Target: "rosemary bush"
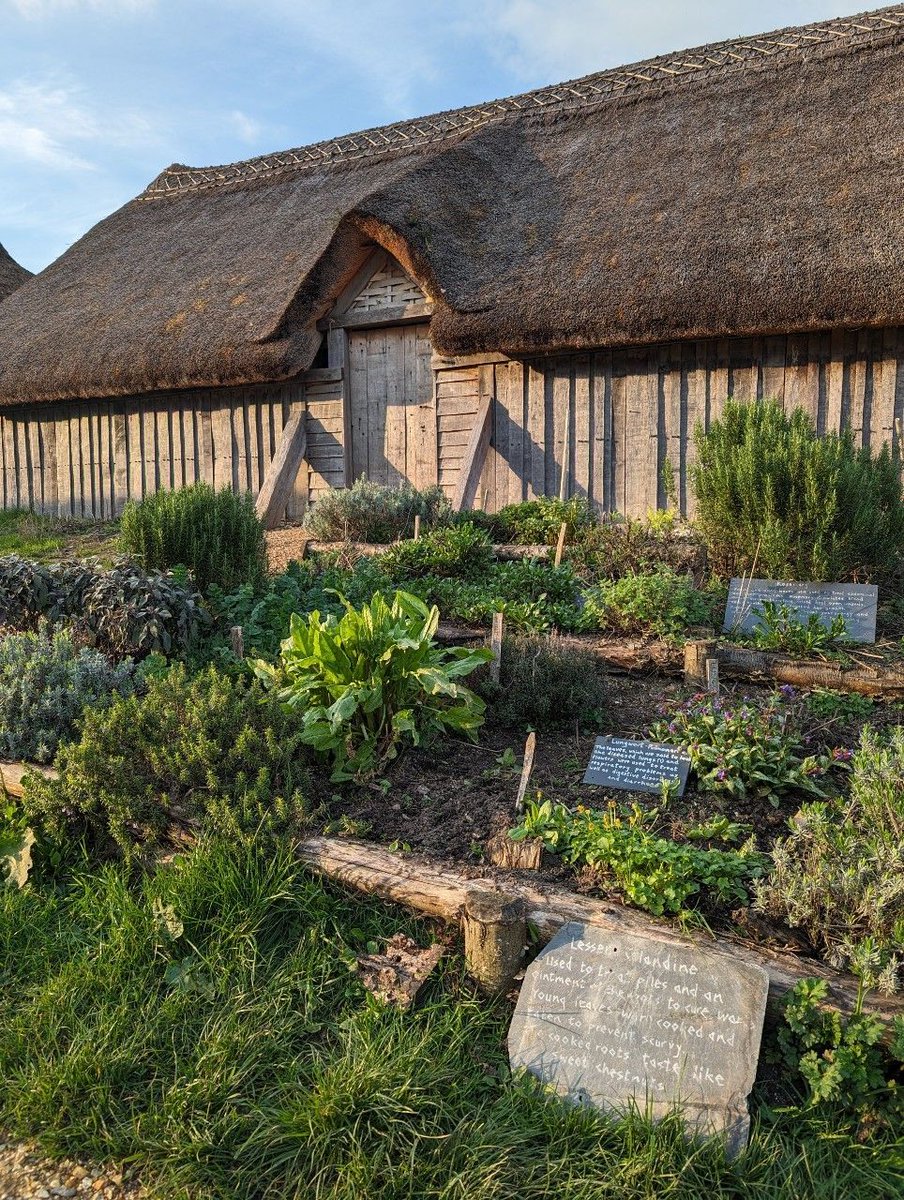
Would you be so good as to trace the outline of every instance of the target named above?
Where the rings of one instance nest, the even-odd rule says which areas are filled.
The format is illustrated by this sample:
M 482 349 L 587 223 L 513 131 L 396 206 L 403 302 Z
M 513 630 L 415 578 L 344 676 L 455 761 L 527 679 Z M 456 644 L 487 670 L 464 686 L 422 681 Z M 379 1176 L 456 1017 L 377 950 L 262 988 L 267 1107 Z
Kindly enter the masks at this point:
M 190 571 L 198 588 L 203 592 L 213 583 L 228 591 L 244 583 L 261 584 L 266 576 L 266 547 L 263 527 L 255 512 L 254 501 L 250 493 L 239 495 L 226 488 L 219 491 L 202 482 L 174 491 L 162 491 L 125 505 L 121 526 L 121 541 L 126 552 L 138 556 L 146 567 L 167 570 L 181 565 Z
M 874 455 L 868 446 L 857 450 L 850 432 L 818 436 L 808 415 L 800 408 L 787 416 L 775 400 L 743 404 L 731 401 L 706 433 L 699 424 L 694 433 L 698 459 L 690 471 L 697 502 L 697 523 L 706 541 L 712 565 L 725 574 L 752 572 L 773 578 L 821 581 L 877 577 L 893 570 L 904 549 L 904 504 L 899 463 L 892 461 L 886 446 Z

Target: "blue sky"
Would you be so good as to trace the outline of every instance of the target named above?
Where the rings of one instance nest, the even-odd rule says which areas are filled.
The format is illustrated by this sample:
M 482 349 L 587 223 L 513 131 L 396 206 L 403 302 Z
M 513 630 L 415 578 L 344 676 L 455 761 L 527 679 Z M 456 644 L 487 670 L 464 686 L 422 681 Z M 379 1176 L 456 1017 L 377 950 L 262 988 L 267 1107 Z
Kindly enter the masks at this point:
M 132 197 L 171 161 L 199 165 L 229 162 L 375 125 L 509 94 L 671 50 L 849 13 L 857 4 L 822 0 L 683 3 L 667 0 L 375 0 L 365 4 L 354 0 L 0 0 L 0 243 L 32 271 L 41 269 L 94 224 Z

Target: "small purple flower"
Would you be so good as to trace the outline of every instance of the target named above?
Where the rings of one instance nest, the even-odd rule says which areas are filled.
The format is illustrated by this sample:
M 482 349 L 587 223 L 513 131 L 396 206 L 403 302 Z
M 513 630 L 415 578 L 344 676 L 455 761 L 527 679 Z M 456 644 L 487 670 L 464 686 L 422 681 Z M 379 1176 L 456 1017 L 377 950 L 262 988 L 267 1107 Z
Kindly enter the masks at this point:
M 780 693 L 787 698 L 791 698 L 797 695 L 796 690 L 791 684 L 783 684 L 779 689 Z
M 835 747 L 832 752 L 832 757 L 834 761 L 848 762 L 852 757 L 852 752 L 850 749 L 839 747 Z
M 716 777 L 717 781 L 722 782 L 727 778 L 727 772 L 725 769 L 721 769 L 717 772 Z

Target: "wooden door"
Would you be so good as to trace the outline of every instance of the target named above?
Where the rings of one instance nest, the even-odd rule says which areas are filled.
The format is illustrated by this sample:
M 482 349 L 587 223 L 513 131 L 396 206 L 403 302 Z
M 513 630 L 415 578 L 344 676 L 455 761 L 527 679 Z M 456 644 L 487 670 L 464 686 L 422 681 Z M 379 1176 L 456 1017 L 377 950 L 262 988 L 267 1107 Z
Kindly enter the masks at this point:
M 353 478 L 364 477 L 386 486 L 397 486 L 406 480 L 418 488 L 437 484 L 437 425 L 428 323 L 349 331 L 348 358 L 350 401 L 351 466 Z

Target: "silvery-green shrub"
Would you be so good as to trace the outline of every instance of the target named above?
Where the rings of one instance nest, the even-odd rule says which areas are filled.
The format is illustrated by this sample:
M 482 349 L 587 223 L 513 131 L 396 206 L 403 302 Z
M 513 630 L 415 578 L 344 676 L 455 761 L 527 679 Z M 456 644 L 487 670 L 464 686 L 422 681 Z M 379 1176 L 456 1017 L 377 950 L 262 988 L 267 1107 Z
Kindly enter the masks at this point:
M 13 633 L 0 640 L 0 756 L 43 763 L 51 761 L 60 742 L 72 736 L 85 708 L 105 704 L 113 694 L 128 695 L 134 690 L 134 663 L 129 659 L 113 666 L 100 651 L 87 648 L 77 649 L 68 633 L 61 631 L 51 634 L 45 628 L 36 633 Z

